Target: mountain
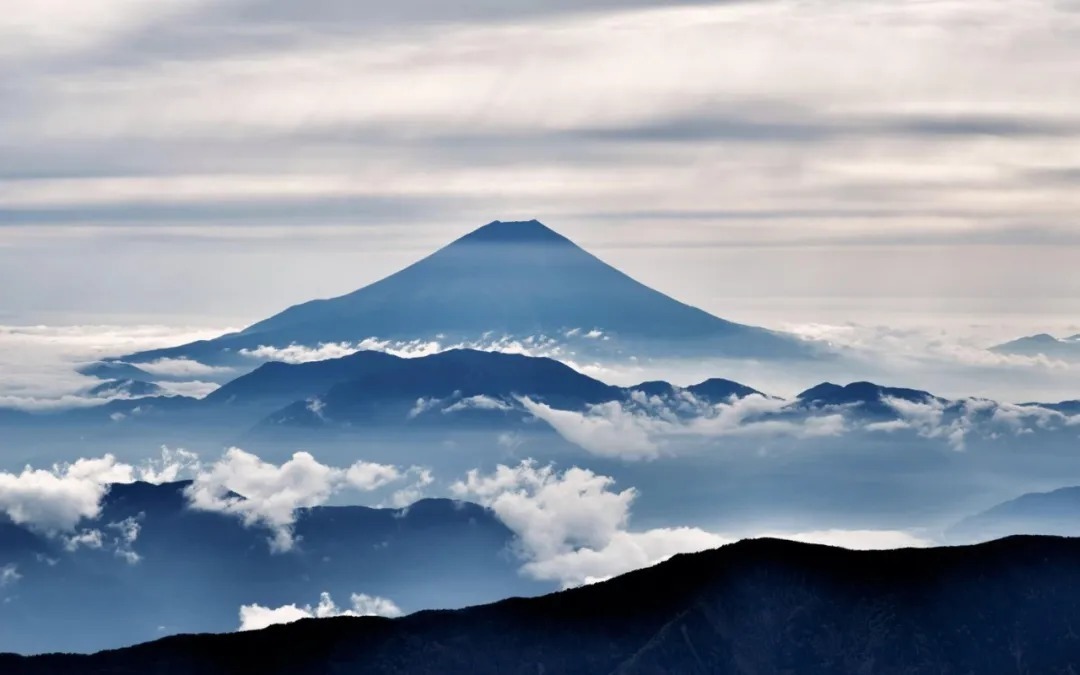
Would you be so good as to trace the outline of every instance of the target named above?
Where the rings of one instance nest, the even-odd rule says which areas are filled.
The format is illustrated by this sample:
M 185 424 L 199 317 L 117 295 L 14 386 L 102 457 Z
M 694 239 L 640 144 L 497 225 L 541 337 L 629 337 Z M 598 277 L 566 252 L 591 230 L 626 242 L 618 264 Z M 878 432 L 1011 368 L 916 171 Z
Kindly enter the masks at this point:
M 1071 400 L 1054 403 L 1027 403 L 1022 405 L 1036 406 L 1055 411 L 1067 416 L 1071 416 L 1080 415 L 1080 400 Z
M 762 392 L 737 382 L 720 378 L 712 378 L 703 382 L 686 387 L 686 390 L 698 398 L 714 404 L 727 401 L 733 397 L 742 398 L 753 395 L 764 395 Z
M 80 374 L 104 380 L 132 380 L 149 382 L 154 380 L 169 379 L 165 377 L 156 376 L 133 365 L 121 362 L 105 361 L 99 361 L 82 365 L 76 369 Z
M 0 587 L 0 652 L 91 651 L 153 639 L 165 633 L 235 630 L 240 605 L 256 603 L 269 607 L 314 603 L 324 591 L 346 604 L 352 592 L 389 598 L 406 611 L 427 607 L 460 607 L 518 594 L 535 594 L 551 590 L 550 585 L 533 582 L 518 573 L 519 561 L 507 552 L 514 535 L 490 511 L 474 504 L 443 499 L 423 499 L 405 509 L 352 506 L 328 506 L 299 510 L 295 527 L 294 550 L 274 554 L 268 546 L 269 529 L 244 526 L 237 516 L 189 509 L 183 492 L 189 482 L 158 484 L 138 483 L 113 485 L 105 498 L 100 517 L 81 523 L 82 543 L 70 550 L 65 537 L 40 534 L 0 518 L 0 568 L 13 564 L 19 578 Z
M 802 408 L 818 408 L 828 406 L 852 406 L 867 414 L 878 416 L 896 417 L 896 410 L 884 402 L 885 398 L 898 399 L 915 403 L 924 403 L 930 401 L 944 401 L 927 392 L 919 390 L 883 386 L 869 382 L 856 382 L 841 386 L 826 382 L 811 388 L 797 395 L 796 402 Z
M 1025 337 L 991 347 L 991 351 L 999 353 L 1035 357 L 1042 356 L 1069 361 L 1074 360 L 1080 360 L 1080 334 L 1062 338 L 1058 338 L 1048 334 L 1039 334 Z
M 375 372 L 387 372 L 396 367 L 408 368 L 407 359 L 376 351 L 361 351 L 354 354 L 334 359 L 293 364 L 275 361 L 263 364 L 251 372 L 226 383 L 202 399 L 206 405 L 238 407 L 253 407 L 273 409 L 297 401 L 301 401 L 323 394 L 334 385 Z
M 88 656 L 0 657 L 0 669 L 7 675 L 86 675 L 124 673 L 187 675 L 427 674 L 434 673 L 596 675 L 791 673 L 797 675 L 948 673 L 1071 673 L 1080 666 L 1076 625 L 1080 624 L 1080 540 L 1018 537 L 970 547 L 863 552 L 767 539 L 745 541 L 711 551 L 687 555 L 601 583 L 532 599 L 517 599 L 451 612 L 422 612 L 398 619 L 350 618 L 307 620 L 250 633 L 172 637 L 127 649 Z
M 713 404 L 729 401 L 732 397 L 741 398 L 755 394 L 764 395 L 760 392 L 740 383 L 720 378 L 713 378 L 700 383 L 682 388 L 665 381 L 649 381 L 625 388 L 631 392 L 637 391 L 651 397 L 669 398 L 677 396 L 680 391 L 688 392 L 700 400 Z
M 261 346 L 286 347 L 294 344 L 313 347 L 321 343 L 356 342 L 371 337 L 400 340 L 481 340 L 488 336 L 559 336 L 584 331 L 598 338 L 582 342 L 599 343 L 601 333 L 631 348 L 654 348 L 668 356 L 689 348 L 706 355 L 746 358 L 803 358 L 815 352 L 807 343 L 789 335 L 727 321 L 677 301 L 630 278 L 537 221 L 522 222 L 495 221 L 476 230 L 401 271 L 344 296 L 302 303 L 235 333 L 172 348 L 136 353 L 121 360 L 136 364 L 163 358 L 190 358 L 208 363 L 244 361 L 239 352 Z
M 141 380 L 123 379 L 105 380 L 86 391 L 88 395 L 94 397 L 119 397 L 136 398 L 160 396 L 166 392 L 157 384 Z
M 997 505 L 983 512 L 966 518 L 948 530 L 947 535 L 951 540 L 963 542 L 980 541 L 1016 534 L 1033 534 L 1071 536 L 1080 536 L 1080 487 L 1067 487 L 1048 492 L 1024 494 L 1017 498 Z
M 394 357 L 373 359 L 367 366 L 352 372 L 352 378 L 332 386 L 315 400 L 296 402 L 267 418 L 269 424 L 317 423 L 327 421 L 354 423 L 386 421 L 398 424 L 418 417 L 432 406 L 440 413 L 481 413 L 483 417 L 502 415 L 516 407 L 515 396 L 526 396 L 563 409 L 583 409 L 586 405 L 621 399 L 624 391 L 593 379 L 553 359 L 471 350 L 452 350 L 425 357 L 408 359 Z M 438 414 L 434 420 L 454 419 L 461 415 Z M 522 411 L 514 416 L 518 420 L 529 416 Z

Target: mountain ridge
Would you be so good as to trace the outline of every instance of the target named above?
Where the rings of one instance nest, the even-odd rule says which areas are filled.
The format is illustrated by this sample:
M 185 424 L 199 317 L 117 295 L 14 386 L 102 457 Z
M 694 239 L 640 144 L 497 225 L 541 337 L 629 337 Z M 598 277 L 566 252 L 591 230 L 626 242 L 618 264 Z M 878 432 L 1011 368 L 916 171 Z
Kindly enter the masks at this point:
M 678 555 L 663 563 L 593 585 L 530 599 L 516 598 L 456 611 L 423 611 L 400 619 L 350 618 L 307 620 L 243 634 L 176 636 L 126 649 L 86 656 L 0 657 L 0 666 L 11 675 L 48 675 L 128 672 L 213 675 L 313 675 L 317 673 L 544 673 L 548 675 L 785 672 L 813 675 L 860 673 L 1000 672 L 1002 663 L 1019 663 L 1022 672 L 1068 672 L 1080 662 L 1069 627 L 1080 621 L 1079 567 L 1080 540 L 1049 537 L 1012 537 L 974 546 L 882 551 L 857 551 L 771 539 L 746 540 L 706 552 Z

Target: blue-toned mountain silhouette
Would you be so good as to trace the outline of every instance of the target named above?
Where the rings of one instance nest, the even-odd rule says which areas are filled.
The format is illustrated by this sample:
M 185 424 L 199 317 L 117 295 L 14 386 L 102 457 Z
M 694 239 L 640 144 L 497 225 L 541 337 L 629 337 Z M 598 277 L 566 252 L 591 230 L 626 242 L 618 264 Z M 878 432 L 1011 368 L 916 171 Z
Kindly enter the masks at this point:
M 98 397 L 119 397 L 138 398 L 159 396 L 165 393 L 162 387 L 154 383 L 141 380 L 123 379 L 106 380 L 99 384 L 92 387 L 86 392 L 89 396 Z
M 1080 334 L 1062 338 L 1043 333 L 1021 338 L 992 347 L 991 351 L 999 353 L 1035 357 L 1041 356 L 1069 361 L 1080 360 Z
M 949 538 L 961 542 L 982 541 L 1017 534 L 1054 535 L 1074 537 L 1080 535 L 1080 487 L 1068 487 L 1046 492 L 1035 492 L 1026 494 L 964 519 L 946 531 Z
M 915 403 L 926 403 L 932 401 L 944 403 L 945 400 L 924 391 L 906 388 L 888 387 L 869 382 L 855 382 L 843 386 L 827 382 L 815 386 L 799 394 L 796 399 L 799 406 L 805 408 L 818 408 L 832 406 L 849 406 L 869 415 L 891 417 L 895 416 L 896 412 L 894 408 L 886 403 L 886 399 L 897 399 Z
M 169 379 L 165 376 L 154 375 L 133 365 L 121 362 L 107 361 L 98 361 L 84 364 L 76 369 L 80 374 L 104 380 L 126 380 L 150 382 L 156 380 Z
M 159 484 L 137 483 L 112 485 L 98 518 L 82 522 L 81 529 L 101 531 L 97 547 L 67 550 L 62 539 L 28 530 L 0 515 L 0 559 L 18 569 L 18 581 L 0 589 L 0 652 L 89 651 L 125 645 L 174 632 L 234 631 L 240 605 L 254 603 L 274 607 L 295 602 L 315 602 L 323 590 L 345 602 L 353 592 L 392 598 L 405 611 L 428 607 L 459 607 L 513 595 L 530 595 L 552 590 L 550 585 L 532 581 L 518 573 L 520 561 L 506 551 L 514 536 L 491 511 L 474 504 L 443 499 L 424 499 L 405 509 L 328 506 L 299 510 L 295 531 L 297 544 L 290 552 L 272 553 L 267 542 L 269 531 L 260 527 L 245 528 L 238 517 L 189 509 L 183 491 L 189 482 Z M 122 542 L 120 524 L 139 526 L 134 542 Z M 137 554 L 137 563 L 124 557 Z
M 486 336 L 559 336 L 571 331 L 601 331 L 621 345 L 674 357 L 688 350 L 720 357 L 773 358 L 805 358 L 816 352 L 809 344 L 789 335 L 727 321 L 673 299 L 638 282 L 584 250 L 536 220 L 524 222 L 491 222 L 401 271 L 347 295 L 299 304 L 234 334 L 172 348 L 141 352 L 122 359 L 136 364 L 162 358 L 186 357 L 209 363 L 236 361 L 238 351 L 263 346 L 315 345 L 331 342 L 355 342 L 366 338 L 476 340 Z

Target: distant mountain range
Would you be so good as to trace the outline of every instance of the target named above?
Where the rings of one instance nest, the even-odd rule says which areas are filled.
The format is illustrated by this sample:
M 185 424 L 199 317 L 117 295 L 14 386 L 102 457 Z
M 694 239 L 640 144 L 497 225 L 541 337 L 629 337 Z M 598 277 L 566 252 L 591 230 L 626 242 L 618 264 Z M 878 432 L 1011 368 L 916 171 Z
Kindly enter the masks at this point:
M 125 673 L 185 675 L 305 675 L 341 673 L 613 675 L 786 673 L 812 675 L 940 673 L 1070 673 L 1080 667 L 1075 628 L 1080 622 L 1080 540 L 1039 537 L 1018 537 L 970 547 L 862 552 L 767 539 L 746 541 L 711 551 L 687 555 L 598 584 L 533 599 L 514 599 L 452 612 L 422 612 L 399 619 L 363 618 L 311 619 L 252 633 L 171 637 L 137 647 L 87 656 L 0 657 L 0 670 L 7 675 L 87 675 Z
M 668 357 L 689 353 L 738 358 L 808 358 L 821 351 L 794 336 L 727 321 L 673 299 L 630 278 L 537 221 L 520 222 L 495 221 L 476 230 L 401 271 L 346 295 L 299 304 L 236 333 L 175 347 L 131 354 L 119 360 L 135 365 L 164 358 L 188 358 L 207 363 L 251 363 L 240 352 L 266 346 L 280 348 L 299 345 L 313 348 L 325 343 L 358 342 L 367 338 L 403 340 L 480 340 L 487 336 L 565 336 L 579 331 L 613 338 L 623 347 L 654 352 Z
M 1048 334 L 1038 334 L 1032 336 L 1024 337 L 992 347 L 990 350 L 998 353 L 1018 355 L 1033 357 L 1044 356 L 1050 358 L 1069 361 L 1080 360 L 1080 334 L 1062 338 L 1058 338 Z
M 441 499 L 422 500 L 405 509 L 329 506 L 300 510 L 294 532 L 298 542 L 293 551 L 272 554 L 268 545 L 269 529 L 258 527 L 245 528 L 236 516 L 190 509 L 182 492 L 188 482 L 160 484 L 137 483 L 113 485 L 105 498 L 101 517 L 81 523 L 82 543 L 70 544 L 62 537 L 41 535 L 0 517 L 0 567 L 14 564 L 18 581 L 0 585 L 0 652 L 91 651 L 153 639 L 163 633 L 235 630 L 241 605 L 255 603 L 270 607 L 317 601 L 323 591 L 344 602 L 355 592 L 390 598 L 405 610 L 429 607 L 459 607 L 515 595 L 540 593 L 552 588 L 520 576 L 517 562 L 507 549 L 514 536 L 490 511 L 474 504 Z M 134 539 L 125 538 L 133 525 Z
M 1047 492 L 1027 493 L 1017 498 L 997 505 L 983 512 L 964 519 L 948 530 L 947 535 L 950 539 L 962 542 L 978 541 L 1018 534 L 1031 534 L 1069 536 L 1080 536 L 1080 487 L 1067 487 Z
M 457 348 L 421 357 L 405 358 L 378 351 L 361 351 L 339 358 L 299 363 L 269 362 L 228 382 L 202 399 L 164 395 L 155 385 L 134 380 L 109 380 L 94 389 L 120 396 L 104 404 L 65 411 L 7 415 L 1 422 L 11 426 L 87 427 L 168 430 L 201 429 L 224 435 L 222 440 L 250 433 L 273 436 L 286 429 L 294 429 L 301 439 L 321 428 L 348 431 L 419 428 L 546 432 L 552 431 L 526 402 L 541 403 L 553 409 L 587 414 L 600 404 L 617 403 L 635 414 L 687 420 L 717 414 L 717 407 L 755 395 L 772 401 L 739 416 L 746 421 L 795 420 L 815 415 L 838 414 L 877 431 L 911 430 L 929 438 L 946 437 L 948 424 L 960 435 L 981 424 L 1002 427 L 987 433 L 1017 434 L 1028 427 L 1040 433 L 1080 423 L 1080 402 L 1007 404 L 981 399 L 948 399 L 922 390 L 884 386 L 869 382 L 818 384 L 785 401 L 735 381 L 713 378 L 684 388 L 659 380 L 626 387 L 608 385 L 551 358 Z
M 665 382 L 648 382 L 630 387 L 615 387 L 583 374 L 554 359 L 485 351 L 457 349 L 409 359 L 377 351 L 362 351 L 339 358 L 301 363 L 269 362 L 221 386 L 203 399 L 162 395 L 148 383 L 125 380 L 108 380 L 99 385 L 101 391 L 112 390 L 122 397 L 101 405 L 67 411 L 17 416 L 18 421 L 35 418 L 50 423 L 57 421 L 118 424 L 192 424 L 212 421 L 242 431 L 257 425 L 272 428 L 341 426 L 398 427 L 415 425 L 515 427 L 532 422 L 519 400 L 522 396 L 560 409 L 582 411 L 592 405 L 615 401 L 630 403 L 639 394 L 671 402 L 688 395 L 702 405 L 713 405 L 762 392 L 736 382 L 716 377 L 684 388 Z M 144 384 L 157 395 L 137 397 L 126 392 L 138 391 Z

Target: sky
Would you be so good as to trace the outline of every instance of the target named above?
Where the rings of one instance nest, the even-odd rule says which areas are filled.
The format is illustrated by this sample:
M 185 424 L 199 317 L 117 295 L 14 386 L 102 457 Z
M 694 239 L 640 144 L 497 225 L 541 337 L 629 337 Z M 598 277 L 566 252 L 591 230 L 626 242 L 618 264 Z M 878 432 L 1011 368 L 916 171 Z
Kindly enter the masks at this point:
M 242 325 L 297 301 L 345 292 L 382 277 L 489 220 L 535 217 L 650 285 L 727 318 L 771 325 L 881 314 L 895 317 L 1004 316 L 1026 332 L 1067 327 L 1080 308 L 1080 226 L 1080 3 L 1068 0 L 975 1 L 757 0 L 720 2 L 464 0 L 378 3 L 337 0 L 161 0 L 14 0 L 0 21 L 0 323 L 131 322 L 148 316 L 212 326 Z

